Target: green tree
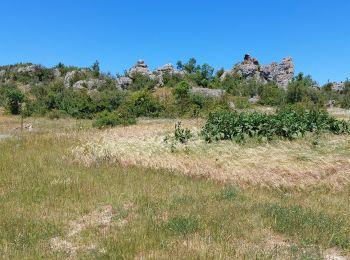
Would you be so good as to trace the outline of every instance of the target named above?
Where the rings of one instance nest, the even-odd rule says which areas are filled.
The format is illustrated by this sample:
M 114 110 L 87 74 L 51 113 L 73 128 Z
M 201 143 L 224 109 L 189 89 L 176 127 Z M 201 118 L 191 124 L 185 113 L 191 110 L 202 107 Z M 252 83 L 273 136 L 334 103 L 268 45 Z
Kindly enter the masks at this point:
M 91 68 L 93 73 L 94 78 L 95 77 L 99 77 L 100 75 L 100 69 L 99 62 L 96 60 L 94 64 L 93 64 Z
M 20 114 L 21 110 L 21 104 L 24 100 L 25 96 L 24 95 L 20 90 L 12 88 L 13 89 L 8 89 L 6 92 L 6 96 L 7 102 L 6 106 L 10 113 L 16 115 Z

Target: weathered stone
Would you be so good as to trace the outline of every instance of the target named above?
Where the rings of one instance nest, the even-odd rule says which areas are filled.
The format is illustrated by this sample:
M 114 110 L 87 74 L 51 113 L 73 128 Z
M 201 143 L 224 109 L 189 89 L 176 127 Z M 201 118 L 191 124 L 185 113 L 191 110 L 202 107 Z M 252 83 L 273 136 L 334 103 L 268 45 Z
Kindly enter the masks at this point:
M 0 70 L 0 78 L 4 77 L 6 73 L 6 70 Z
M 86 89 L 89 91 L 96 90 L 100 87 L 106 83 L 106 81 L 105 80 L 95 79 L 90 79 L 88 80 L 83 80 L 77 81 L 77 82 L 73 84 L 73 90 L 77 90 Z
M 248 99 L 249 104 L 250 103 L 253 104 L 257 104 L 259 102 L 260 98 L 259 96 L 255 96 Z
M 331 91 L 339 92 L 339 93 L 344 91 L 345 87 L 345 86 L 344 82 L 336 83 L 338 82 L 333 82 L 332 85 L 331 89 L 333 90 Z
M 213 89 L 198 87 L 192 87 L 191 89 L 191 93 L 194 94 L 201 95 L 207 97 L 212 97 L 219 98 L 224 96 L 226 92 L 225 90 L 219 89 Z
M 263 78 L 267 81 L 275 81 L 279 87 L 286 89 L 290 81 L 293 79 L 294 75 L 294 66 L 293 61 L 291 57 L 287 57 L 289 58 L 284 58 L 280 64 L 275 63 L 275 62 L 268 65 L 263 65 L 260 67 L 260 71 L 262 78 Z
M 148 67 L 143 60 L 139 60 L 128 72 L 128 76 L 132 79 L 134 79 L 137 74 L 139 74 L 150 77 L 152 73 L 150 71 L 148 68 Z
M 75 69 L 74 71 L 70 71 L 66 73 L 64 80 L 64 85 L 67 89 L 68 88 L 71 86 L 71 80 L 77 72 Z
M 185 73 L 184 71 L 175 70 L 172 64 L 165 64 L 165 65 L 159 68 L 158 68 L 151 74 L 155 76 L 154 80 L 155 79 L 158 80 L 158 85 L 160 86 L 164 86 L 164 75 L 175 76 L 182 78 L 184 77 Z
M 61 77 L 61 73 L 59 69 L 57 68 L 56 67 L 53 71 L 53 74 L 55 78 Z
M 23 67 L 18 68 L 17 71 L 19 73 L 32 73 L 39 70 L 43 68 L 41 65 L 33 64 L 34 65 L 30 65 Z
M 274 62 L 270 64 L 264 65 L 259 65 L 258 59 L 252 58 L 249 54 L 245 54 L 244 61 L 238 64 L 230 71 L 225 71 L 223 75 L 219 78 L 222 80 L 228 75 L 236 74 L 245 79 L 252 79 L 262 83 L 273 81 L 280 87 L 285 89 L 294 76 L 294 65 L 293 61 L 291 57 L 284 58 L 280 64 Z
M 133 82 L 133 80 L 131 78 L 127 77 L 119 77 L 117 80 L 117 88 L 120 88 L 124 90 L 127 90 L 129 87 Z

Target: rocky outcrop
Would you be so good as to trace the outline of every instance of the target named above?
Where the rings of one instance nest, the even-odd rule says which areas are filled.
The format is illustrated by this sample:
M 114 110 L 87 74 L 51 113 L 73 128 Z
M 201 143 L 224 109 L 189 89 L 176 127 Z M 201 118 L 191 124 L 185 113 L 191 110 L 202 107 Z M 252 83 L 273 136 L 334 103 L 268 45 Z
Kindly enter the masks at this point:
M 281 88 L 287 88 L 289 82 L 293 79 L 294 75 L 294 65 L 293 61 L 291 57 L 284 58 L 281 63 L 274 62 L 270 64 L 264 65 L 260 65 L 257 59 L 253 58 L 248 54 L 246 54 L 242 63 L 238 64 L 230 71 L 225 71 L 221 77 L 222 80 L 228 75 L 236 74 L 245 79 L 252 79 L 262 83 L 265 83 L 273 81 Z
M 218 89 L 213 89 L 198 87 L 192 87 L 190 91 L 193 94 L 201 95 L 207 97 L 219 98 L 224 96 L 226 92 L 224 91 L 226 90 Z
M 170 64 L 165 64 L 165 65 L 159 68 L 157 68 L 154 72 L 153 70 L 153 75 L 157 78 L 159 86 L 164 86 L 164 77 L 165 75 L 172 76 L 176 76 L 182 78 L 184 77 L 185 73 L 184 71 L 175 70 L 172 64 L 168 63 Z
M 288 58 L 284 58 L 280 64 L 275 63 L 275 62 L 268 65 L 262 65 L 260 68 L 260 76 L 267 81 L 275 81 L 279 87 L 286 89 L 290 81 L 293 79 L 294 75 L 294 65 L 293 61 L 291 57 L 286 57 Z
M 41 70 L 43 67 L 41 65 L 33 64 L 34 65 L 30 65 L 23 67 L 18 68 L 17 71 L 19 73 L 32 73 L 36 71 Z
M 336 83 L 338 82 L 333 82 L 331 87 L 332 91 L 334 91 L 340 93 L 344 91 L 345 87 L 345 86 L 344 82 Z
M 70 71 L 66 73 L 64 80 L 64 85 L 67 89 L 68 88 L 71 86 L 71 81 L 72 79 L 78 71 L 74 70 L 75 71 Z
M 142 75 L 148 77 L 149 79 L 157 81 L 157 86 L 161 87 L 164 86 L 164 75 L 183 77 L 185 73 L 185 72 L 174 69 L 173 65 L 171 64 L 165 64 L 164 66 L 160 67 L 153 71 L 150 70 L 148 66 L 143 60 L 139 60 L 136 64 L 127 71 L 126 76 L 117 78 L 117 87 L 123 89 L 128 89 L 135 79 L 137 75 Z
M 119 77 L 117 80 L 117 88 L 119 88 L 123 90 L 127 90 L 129 87 L 133 82 L 133 80 L 131 78 L 127 77 Z
M 6 77 L 5 76 L 6 74 L 6 70 L 0 70 L 0 78 Z
M 56 67 L 53 71 L 53 74 L 55 78 L 61 77 L 61 71 L 57 68 Z
M 128 74 L 128 77 L 131 77 L 129 78 L 134 79 L 137 74 L 140 74 L 146 76 L 151 77 L 152 73 L 151 72 L 148 68 L 148 65 L 142 60 L 138 60 L 136 64 L 131 68 L 129 70 L 127 74 Z
M 86 89 L 89 91 L 97 90 L 99 88 L 105 84 L 106 82 L 105 80 L 95 79 L 89 79 L 87 80 L 80 80 L 73 84 L 72 88 L 74 89 L 72 90 L 79 90 Z

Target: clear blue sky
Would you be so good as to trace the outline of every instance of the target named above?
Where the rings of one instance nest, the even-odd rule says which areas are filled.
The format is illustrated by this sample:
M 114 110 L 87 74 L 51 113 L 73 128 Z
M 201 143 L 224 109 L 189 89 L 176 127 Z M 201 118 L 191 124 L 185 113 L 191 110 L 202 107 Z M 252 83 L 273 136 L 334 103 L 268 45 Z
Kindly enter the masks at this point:
M 264 63 L 281 60 L 284 56 L 293 56 L 297 72 L 302 71 L 321 83 L 328 81 L 341 81 L 350 76 L 350 1 L 346 0 L 319 1 L 313 0 L 281 0 L 219 1 L 192 0 L 161 1 L 63 0 L 58 1 L 38 0 L 0 0 L 0 64 L 8 64 L 20 62 L 31 62 L 51 66 L 61 61 L 66 65 L 89 66 L 98 59 L 103 71 L 121 72 L 134 64 L 136 60 L 142 58 L 153 68 L 169 62 L 175 64 L 178 59 L 185 60 L 193 56 L 201 63 L 207 62 L 216 68 L 222 67 L 231 68 L 233 64 L 241 60 L 245 53 L 249 53 Z

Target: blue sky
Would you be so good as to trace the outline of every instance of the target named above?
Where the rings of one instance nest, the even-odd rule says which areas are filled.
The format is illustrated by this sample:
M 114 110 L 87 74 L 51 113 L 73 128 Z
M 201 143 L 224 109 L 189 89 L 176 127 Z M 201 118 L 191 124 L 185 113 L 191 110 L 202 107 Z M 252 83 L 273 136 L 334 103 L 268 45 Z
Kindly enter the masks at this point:
M 293 56 L 297 70 L 312 75 L 314 79 L 321 83 L 344 80 L 350 76 L 350 1 L 344 0 L 323 1 L 309 0 L 288 0 L 212 1 L 198 0 L 157 1 L 67 0 L 54 1 L 38 0 L 24 1 L 14 0 L 0 0 L 0 21 L 1 25 L 0 42 L 0 65 L 22 62 L 31 62 L 51 66 L 61 61 L 66 65 L 89 66 L 96 60 L 100 61 L 102 71 L 121 72 L 134 64 L 136 60 L 142 58 L 153 68 L 169 62 L 175 64 L 177 60 L 185 60 L 194 56 L 200 64 L 206 62 L 217 68 L 231 68 L 233 64 L 240 61 L 245 53 L 249 53 L 263 63 L 279 61 L 286 56 Z

